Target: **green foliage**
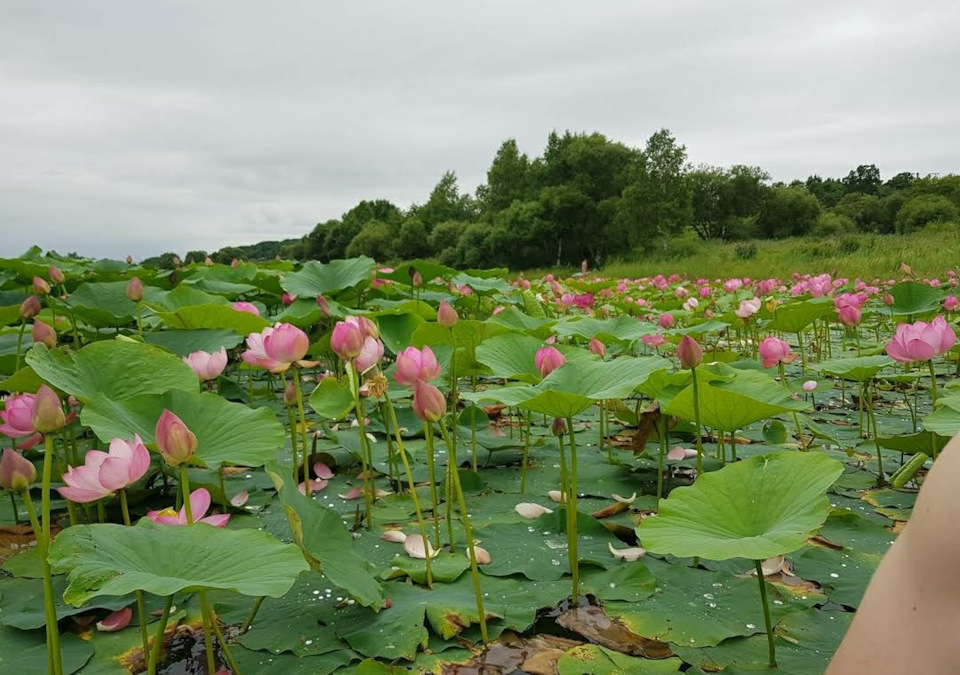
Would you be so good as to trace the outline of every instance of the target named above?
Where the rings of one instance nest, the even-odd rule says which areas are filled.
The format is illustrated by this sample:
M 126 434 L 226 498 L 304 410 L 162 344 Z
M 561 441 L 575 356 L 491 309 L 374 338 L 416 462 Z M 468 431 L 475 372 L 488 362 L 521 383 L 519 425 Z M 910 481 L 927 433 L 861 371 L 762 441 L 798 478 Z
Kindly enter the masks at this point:
M 945 197 L 937 195 L 920 195 L 909 200 L 899 210 L 896 217 L 896 231 L 902 234 L 911 232 L 921 228 L 932 222 L 955 222 L 960 216 L 960 211 L 957 206 Z
M 738 243 L 735 248 L 737 258 L 741 260 L 750 260 L 756 257 L 758 249 L 755 243 L 749 242 L 751 243 Z
M 761 235 L 770 238 L 779 238 L 791 236 L 801 236 L 811 231 L 816 223 L 822 207 L 816 197 L 802 187 L 773 187 L 767 194 L 757 220 L 758 229 Z

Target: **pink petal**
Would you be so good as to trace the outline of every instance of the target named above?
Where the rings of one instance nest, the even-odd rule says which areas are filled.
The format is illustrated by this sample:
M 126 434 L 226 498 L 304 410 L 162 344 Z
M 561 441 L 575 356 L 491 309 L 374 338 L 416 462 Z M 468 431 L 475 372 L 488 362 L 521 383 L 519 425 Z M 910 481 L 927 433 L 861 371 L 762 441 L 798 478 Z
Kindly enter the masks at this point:
M 56 489 L 62 497 L 76 503 L 87 503 L 95 501 L 111 493 L 86 488 L 74 487 L 61 487 Z
M 431 558 L 435 557 L 440 552 L 433 549 L 429 542 L 424 542 L 423 537 L 419 534 L 408 535 L 403 544 L 405 552 L 412 558 L 417 559 L 426 559 L 428 550 Z
M 310 480 L 310 486 L 311 494 L 321 491 L 327 487 L 328 482 L 324 480 Z M 301 482 L 298 487 L 300 493 L 306 496 L 305 483 Z
M 316 462 L 313 467 L 314 474 L 318 478 L 328 480 L 333 478 L 334 474 L 332 470 L 323 462 Z
M 191 514 L 195 522 L 203 518 L 210 506 L 211 502 L 211 498 L 209 492 L 204 488 L 199 488 L 191 493 L 190 498 Z
M 232 505 L 238 508 L 244 506 L 247 502 L 249 498 L 249 493 L 247 490 L 243 490 L 235 495 L 230 501 L 231 505 Z
M 351 489 L 348 493 L 337 495 L 341 498 L 347 500 L 353 500 L 358 498 L 363 495 L 363 491 L 362 487 L 358 487 Z
M 515 506 L 515 511 L 524 518 L 529 519 L 536 519 L 545 514 L 554 512 L 552 510 L 541 505 L 533 503 L 520 503 Z
M 132 617 L 132 607 L 125 607 L 112 613 L 96 624 L 97 631 L 106 632 L 117 632 L 127 627 L 131 621 Z
M 129 478 L 131 461 L 121 457 L 109 457 L 100 467 L 98 477 L 100 484 L 106 489 L 112 492 L 126 487 L 130 482 Z
M 230 518 L 230 514 L 216 514 L 201 519 L 196 522 L 202 522 L 217 527 L 225 527 Z

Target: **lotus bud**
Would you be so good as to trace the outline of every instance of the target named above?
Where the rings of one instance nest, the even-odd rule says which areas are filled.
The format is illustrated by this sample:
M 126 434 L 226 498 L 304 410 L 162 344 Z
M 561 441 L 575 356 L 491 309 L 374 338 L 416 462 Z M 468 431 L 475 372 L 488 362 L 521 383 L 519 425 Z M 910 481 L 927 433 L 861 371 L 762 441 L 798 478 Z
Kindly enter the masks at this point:
M 156 425 L 156 442 L 159 452 L 169 466 L 176 467 L 190 460 L 196 452 L 197 444 L 197 438 L 179 417 L 168 409 L 164 409 Z
M 48 271 L 50 278 L 53 283 L 62 285 L 65 281 L 65 277 L 63 273 L 57 266 L 52 265 L 48 267 Z
M 423 285 L 423 280 L 421 275 L 419 271 L 414 271 L 411 280 L 413 287 L 418 288 Z
M 38 319 L 35 318 L 31 331 L 33 342 L 38 343 L 42 343 L 48 348 L 52 348 L 56 345 L 57 337 L 55 330 L 49 325 Z
M 63 428 L 67 421 L 59 397 L 48 385 L 42 385 L 39 389 L 34 400 L 32 417 L 35 430 L 40 433 L 47 434 L 53 433 Z
M 442 301 L 439 306 L 437 313 L 437 322 L 441 325 L 449 329 L 459 321 L 459 317 L 456 311 L 448 301 Z
M 549 346 L 538 349 L 535 358 L 535 364 L 541 376 L 546 377 L 552 372 L 566 363 L 566 358 L 554 346 Z
M 674 324 L 674 319 L 673 314 L 665 313 L 661 314 L 658 321 L 661 328 L 666 329 L 672 328 Z
M 143 298 L 143 286 L 141 280 L 137 277 L 133 277 L 128 284 L 126 290 L 126 294 L 129 299 L 134 302 L 140 302 Z
M 692 369 L 698 366 L 702 361 L 702 350 L 697 341 L 688 335 L 684 335 L 681 339 L 677 348 L 677 356 L 683 369 Z
M 361 353 L 365 340 L 365 336 L 358 323 L 345 321 L 339 321 L 335 326 L 332 332 L 331 339 L 331 347 L 338 356 L 344 361 L 348 361 L 356 357 Z
M 321 310 L 322 316 L 325 318 L 329 318 L 331 315 L 328 302 L 324 296 L 318 295 L 316 299 L 318 306 Z
M 0 462 L 0 487 L 15 492 L 22 492 L 30 487 L 36 479 L 36 466 L 14 449 L 4 449 Z
M 552 426 L 552 431 L 555 436 L 563 436 L 567 431 L 567 425 L 565 419 L 560 417 L 556 417 L 553 421 Z
M 606 351 L 605 344 L 595 337 L 590 340 L 588 345 L 589 351 L 598 356 L 602 359 L 605 355 Z
M 38 315 L 41 310 L 41 306 L 39 300 L 36 296 L 32 295 L 24 300 L 20 306 L 19 313 L 20 318 L 24 320 L 29 320 Z
M 442 393 L 434 386 L 422 381 L 418 381 L 414 386 L 413 409 L 418 418 L 424 421 L 433 423 L 439 421 L 446 412 L 446 400 Z
M 214 262 L 211 257 L 207 256 L 206 256 L 204 260 L 204 265 L 209 267 L 214 265 Z
M 288 292 L 284 292 L 281 297 L 281 302 L 286 308 L 295 302 L 298 296 L 296 294 L 292 294 Z
M 816 390 L 818 383 L 814 380 L 808 380 L 803 383 L 802 388 L 804 391 L 809 392 Z
M 892 294 L 888 293 L 886 293 L 883 298 L 883 301 L 886 306 L 891 306 L 894 304 L 895 300 Z
M 38 295 L 48 295 L 50 292 L 50 287 L 47 281 L 42 278 L 43 277 L 35 276 L 34 275 L 32 283 L 34 292 Z
M 133 259 L 132 255 L 128 255 L 127 254 L 126 259 L 127 264 L 132 264 L 134 259 Z

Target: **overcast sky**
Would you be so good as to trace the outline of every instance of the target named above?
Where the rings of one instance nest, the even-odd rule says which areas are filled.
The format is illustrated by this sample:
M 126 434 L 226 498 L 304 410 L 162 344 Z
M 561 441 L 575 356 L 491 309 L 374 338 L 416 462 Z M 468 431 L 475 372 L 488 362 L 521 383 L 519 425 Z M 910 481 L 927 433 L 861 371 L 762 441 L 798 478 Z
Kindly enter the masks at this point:
M 539 155 L 550 130 L 599 131 L 616 140 L 639 146 L 656 129 L 667 126 L 687 147 L 691 163 L 761 165 L 778 180 L 815 174 L 841 176 L 860 163 L 876 163 L 886 177 L 902 171 L 947 173 L 960 171 L 960 90 L 958 78 L 960 6 L 955 0 L 814 2 L 585 0 L 277 2 L 247 1 L 47 0 L 5 3 L 0 34 L 0 256 L 18 255 L 32 244 L 97 256 L 147 255 L 304 235 L 316 222 L 337 217 L 362 198 L 388 198 L 403 206 L 424 200 L 444 170 L 455 170 L 464 189 L 475 190 L 501 141 L 513 136 L 528 155 Z

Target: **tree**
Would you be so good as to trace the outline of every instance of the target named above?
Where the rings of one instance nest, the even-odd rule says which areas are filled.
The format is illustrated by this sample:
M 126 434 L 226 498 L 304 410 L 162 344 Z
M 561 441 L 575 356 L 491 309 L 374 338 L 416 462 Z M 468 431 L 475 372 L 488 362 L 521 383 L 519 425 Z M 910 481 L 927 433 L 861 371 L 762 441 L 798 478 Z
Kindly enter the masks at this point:
M 367 256 L 381 262 L 390 259 L 394 256 L 394 242 L 396 235 L 395 228 L 388 223 L 380 221 L 370 221 L 364 225 L 360 231 L 351 241 L 346 250 L 346 257 L 351 258 L 361 256 Z
M 918 178 L 917 174 L 909 172 L 902 172 L 897 174 L 885 182 L 883 186 L 887 192 L 908 190 Z
M 225 264 L 231 264 L 234 259 L 241 260 L 244 256 L 244 250 L 238 247 L 225 247 L 212 254 L 211 257 L 216 263 Z
M 813 175 L 806 179 L 805 184 L 806 189 L 818 199 L 824 207 L 833 208 L 843 197 L 846 193 L 846 187 L 842 181 L 832 178 L 823 178 L 818 175 Z
M 185 264 L 196 263 L 203 263 L 208 256 L 207 252 L 203 250 L 197 250 L 193 251 L 190 251 L 186 253 L 184 260 Z
M 509 139 L 500 146 L 490 167 L 487 172 L 487 183 L 478 188 L 477 195 L 482 210 L 485 214 L 497 212 L 507 208 L 516 200 L 527 198 L 530 188 L 530 161 L 525 154 L 520 153 L 517 143 L 514 139 Z
M 868 165 L 860 165 L 854 170 L 850 171 L 843 181 L 845 187 L 848 193 L 857 192 L 865 194 L 876 195 L 882 183 L 881 176 L 879 168 L 872 164 Z
M 468 194 L 461 194 L 458 187 L 456 174 L 448 170 L 433 189 L 428 200 L 425 204 L 412 206 L 408 215 L 418 218 L 426 227 L 429 232 L 438 223 L 446 221 L 473 221 L 476 215 L 474 202 Z
M 406 219 L 400 227 L 394 248 L 396 256 L 401 259 L 408 260 L 427 257 L 432 254 L 426 227 L 419 219 L 412 217 Z
M 876 195 L 854 192 L 844 196 L 835 207 L 835 212 L 848 218 L 860 232 L 880 232 L 883 228 L 883 210 L 880 200 Z
M 767 238 L 779 238 L 805 235 L 814 227 L 821 210 L 820 202 L 804 188 L 775 186 L 770 189 L 762 206 L 757 221 L 757 225 L 760 235 Z
M 919 229 L 932 222 L 952 222 L 958 220 L 958 208 L 948 198 L 938 195 L 920 195 L 910 199 L 900 209 L 896 218 L 896 232 L 905 234 Z

